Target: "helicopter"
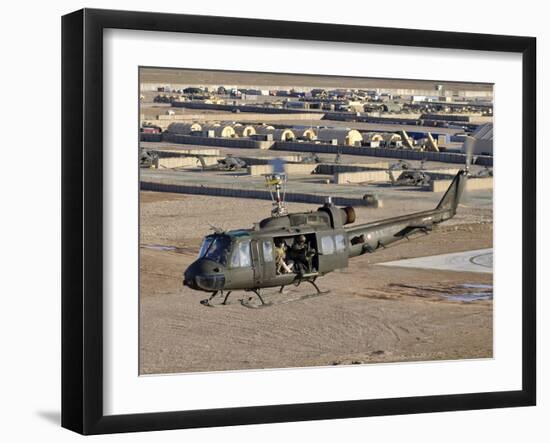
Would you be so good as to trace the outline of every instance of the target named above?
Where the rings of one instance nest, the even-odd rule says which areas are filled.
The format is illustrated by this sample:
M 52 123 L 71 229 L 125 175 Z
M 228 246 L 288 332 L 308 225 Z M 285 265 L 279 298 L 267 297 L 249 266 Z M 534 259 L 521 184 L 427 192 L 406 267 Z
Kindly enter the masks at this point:
M 322 163 L 322 160 L 317 153 L 313 152 L 312 152 L 307 155 L 308 156 L 303 156 L 300 163 L 305 164 L 313 164 Z
M 230 294 L 234 291 L 250 292 L 256 295 L 240 300 L 243 306 L 254 308 L 267 307 L 278 303 L 265 301 L 261 291 L 266 288 L 279 288 L 279 294 L 289 285 L 311 284 L 317 292 L 300 297 L 294 301 L 329 293 L 321 290 L 316 283 L 317 279 L 333 271 L 346 268 L 350 259 L 368 253 L 373 253 L 399 240 L 408 239 L 412 234 L 421 233 L 428 234 L 434 226 L 454 217 L 468 177 L 468 160 L 465 169 L 459 170 L 438 205 L 433 209 L 362 224 L 355 224 L 356 215 L 352 207 L 337 207 L 330 199 L 316 211 L 293 213 L 288 213 L 284 200 L 287 178 L 284 172 L 266 175 L 266 184 L 270 190 L 273 206 L 271 216 L 255 224 L 253 228 L 225 231 L 219 228 L 204 238 L 198 257 L 183 273 L 183 285 L 194 290 L 210 293 L 210 297 L 201 301 L 204 306 L 227 305 Z M 224 300 L 214 305 L 213 300 L 218 296 Z M 259 300 L 259 304 L 250 302 L 254 299 Z
M 488 166 L 485 166 L 484 168 L 478 171 L 475 175 L 476 178 L 486 178 L 493 177 L 493 169 Z
M 243 169 L 247 167 L 247 163 L 243 160 L 230 154 L 228 154 L 225 158 L 218 160 L 216 164 L 211 165 L 207 165 L 205 161 L 204 156 L 200 155 L 197 156 L 198 162 L 200 162 L 202 170 L 210 170 L 231 171 L 235 171 Z
M 140 168 L 158 168 L 159 160 L 159 156 L 157 152 L 144 149 L 141 149 L 139 155 L 139 162 Z
M 310 152 L 307 156 L 303 156 L 300 162 L 300 163 L 305 164 L 331 163 L 330 162 L 330 161 L 325 159 L 321 157 L 315 152 Z M 342 153 L 340 149 L 339 149 L 335 155 L 333 162 L 335 164 L 340 164 L 342 160 Z
M 400 185 L 409 186 L 418 186 L 420 187 L 430 185 L 431 178 L 424 169 L 424 164 L 426 160 L 422 158 L 419 168 L 412 167 L 410 163 L 400 159 L 398 162 L 391 165 L 387 171 L 392 186 Z M 395 171 L 401 171 L 397 177 L 394 174 Z

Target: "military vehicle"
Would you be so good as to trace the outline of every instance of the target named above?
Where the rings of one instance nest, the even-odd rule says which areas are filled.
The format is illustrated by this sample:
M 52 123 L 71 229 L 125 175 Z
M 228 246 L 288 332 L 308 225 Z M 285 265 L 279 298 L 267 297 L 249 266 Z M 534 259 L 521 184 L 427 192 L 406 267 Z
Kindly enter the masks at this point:
M 217 227 L 214 233 L 204 238 L 198 257 L 184 272 L 183 284 L 191 289 L 211 293 L 210 297 L 201 301 L 203 305 L 214 306 L 213 299 L 218 296 L 223 300 L 215 306 L 227 304 L 231 291 L 243 291 L 255 294 L 241 299 L 241 304 L 248 307 L 259 308 L 285 302 L 276 296 L 274 301 L 266 301 L 261 293 L 261 289 L 278 287 L 281 293 L 287 285 L 311 284 L 317 292 L 299 297 L 292 301 L 324 294 L 316 284 L 317 279 L 335 270 L 346 268 L 350 259 L 363 254 L 372 253 L 393 243 L 419 233 L 429 233 L 434 226 L 454 217 L 469 173 L 467 167 L 457 173 L 438 205 L 433 209 L 362 224 L 355 224 L 355 210 L 351 207 L 339 208 L 328 199 L 326 203 L 315 211 L 289 214 L 284 203 L 284 197 L 287 177 L 283 172 L 266 176 L 266 183 L 270 189 L 273 207 L 271 216 L 255 224 L 252 228 L 226 231 Z

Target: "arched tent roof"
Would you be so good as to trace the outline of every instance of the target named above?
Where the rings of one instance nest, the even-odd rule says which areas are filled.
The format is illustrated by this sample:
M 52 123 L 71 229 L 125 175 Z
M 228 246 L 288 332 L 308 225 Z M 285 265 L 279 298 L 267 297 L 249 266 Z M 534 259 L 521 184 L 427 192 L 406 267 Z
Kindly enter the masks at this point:
M 167 132 L 177 134 L 188 135 L 196 131 L 202 131 L 202 126 L 198 123 L 172 123 L 167 127 Z
M 233 126 L 233 128 L 236 134 L 240 137 L 249 137 L 256 134 L 256 131 L 254 127 L 249 125 L 245 126 L 241 124 L 237 124 Z
M 396 133 L 384 133 L 383 136 L 383 138 L 386 143 L 390 143 L 395 142 L 402 141 L 402 136 Z
M 323 128 L 318 130 L 317 138 L 322 141 L 330 141 L 336 139 L 338 144 L 343 145 L 354 146 L 357 142 L 361 142 L 363 139 L 361 133 L 356 130 L 352 129 L 344 128 Z
M 316 140 L 317 138 L 317 134 L 315 129 L 311 128 L 302 129 L 298 129 L 294 128 L 293 131 L 296 135 L 298 137 L 307 140 Z
M 363 134 L 364 139 L 365 139 L 368 141 L 381 141 L 383 140 L 383 136 L 379 133 L 373 132 L 369 132 L 365 134 Z
M 288 141 L 295 140 L 296 137 L 293 131 L 289 129 L 276 129 L 271 132 L 273 135 L 273 139 L 277 141 Z
M 235 137 L 235 131 L 232 126 L 226 125 L 216 124 L 213 124 L 209 125 L 204 125 L 202 129 L 204 131 L 214 131 L 214 136 L 217 137 L 222 137 L 226 138 Z
M 258 125 L 253 127 L 255 128 L 257 134 L 265 135 L 266 134 L 273 132 L 275 128 L 273 126 L 269 125 Z

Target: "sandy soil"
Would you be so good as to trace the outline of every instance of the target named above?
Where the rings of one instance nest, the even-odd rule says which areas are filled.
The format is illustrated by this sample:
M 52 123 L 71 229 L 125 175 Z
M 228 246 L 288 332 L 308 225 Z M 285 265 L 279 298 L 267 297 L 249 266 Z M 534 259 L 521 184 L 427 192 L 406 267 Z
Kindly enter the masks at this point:
M 331 290 L 329 294 L 298 302 L 282 304 L 261 310 L 247 309 L 237 302 L 244 294 L 233 294 L 233 303 L 226 307 L 206 308 L 198 303 L 206 295 L 181 286 L 182 272 L 195 259 L 202 236 L 210 232 L 205 220 L 215 223 L 222 219 L 224 229 L 245 227 L 267 215 L 265 201 L 141 192 L 140 370 L 143 374 L 369 363 L 379 362 L 475 358 L 492 357 L 492 301 L 461 302 L 446 300 L 443 295 L 466 292 L 460 285 L 473 283 L 492 284 L 492 274 L 454 272 L 377 266 L 379 262 L 492 247 L 491 211 L 464 207 L 451 225 L 443 225 L 433 233 L 351 261 L 347 269 L 335 272 L 319 280 L 321 287 Z M 374 210 L 359 209 L 358 222 L 388 216 Z M 280 296 L 280 300 L 292 300 L 296 295 L 311 293 L 310 287 L 300 286 Z M 314 209 L 311 205 L 293 204 L 291 210 Z M 155 245 L 174 246 L 172 250 L 157 250 Z
M 140 79 L 142 83 L 151 83 L 168 84 L 173 83 L 207 85 L 238 85 L 254 87 L 263 86 L 310 87 L 365 88 L 395 88 L 399 89 L 408 88 L 427 89 L 434 90 L 435 84 L 443 84 L 446 90 L 455 90 L 492 91 L 492 85 L 485 83 L 474 83 L 420 80 L 372 78 L 291 74 L 276 74 L 239 71 L 227 71 L 157 68 L 143 68 L 140 73 Z

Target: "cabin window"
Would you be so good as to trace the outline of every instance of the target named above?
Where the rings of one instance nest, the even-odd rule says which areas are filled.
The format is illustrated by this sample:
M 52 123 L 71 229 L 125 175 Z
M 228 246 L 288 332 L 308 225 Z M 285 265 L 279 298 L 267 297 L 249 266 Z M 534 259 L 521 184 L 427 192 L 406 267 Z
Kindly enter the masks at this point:
M 341 252 L 345 251 L 346 247 L 346 242 L 345 238 L 343 234 L 338 234 L 335 236 L 336 250 L 337 252 Z
M 335 250 L 335 246 L 333 237 L 329 235 L 325 236 L 323 236 L 321 240 L 321 245 L 323 254 L 333 254 Z
M 263 257 L 265 262 L 272 262 L 273 260 L 273 246 L 271 241 L 267 240 L 268 241 L 263 241 L 262 245 L 263 249 Z
M 237 244 L 234 249 L 233 255 L 231 261 L 231 267 L 250 267 L 251 265 L 250 240 L 245 240 L 247 241 L 242 241 Z
M 303 225 L 307 223 L 307 218 L 305 215 L 299 214 L 295 214 L 290 217 L 290 222 L 291 226 L 296 226 Z

